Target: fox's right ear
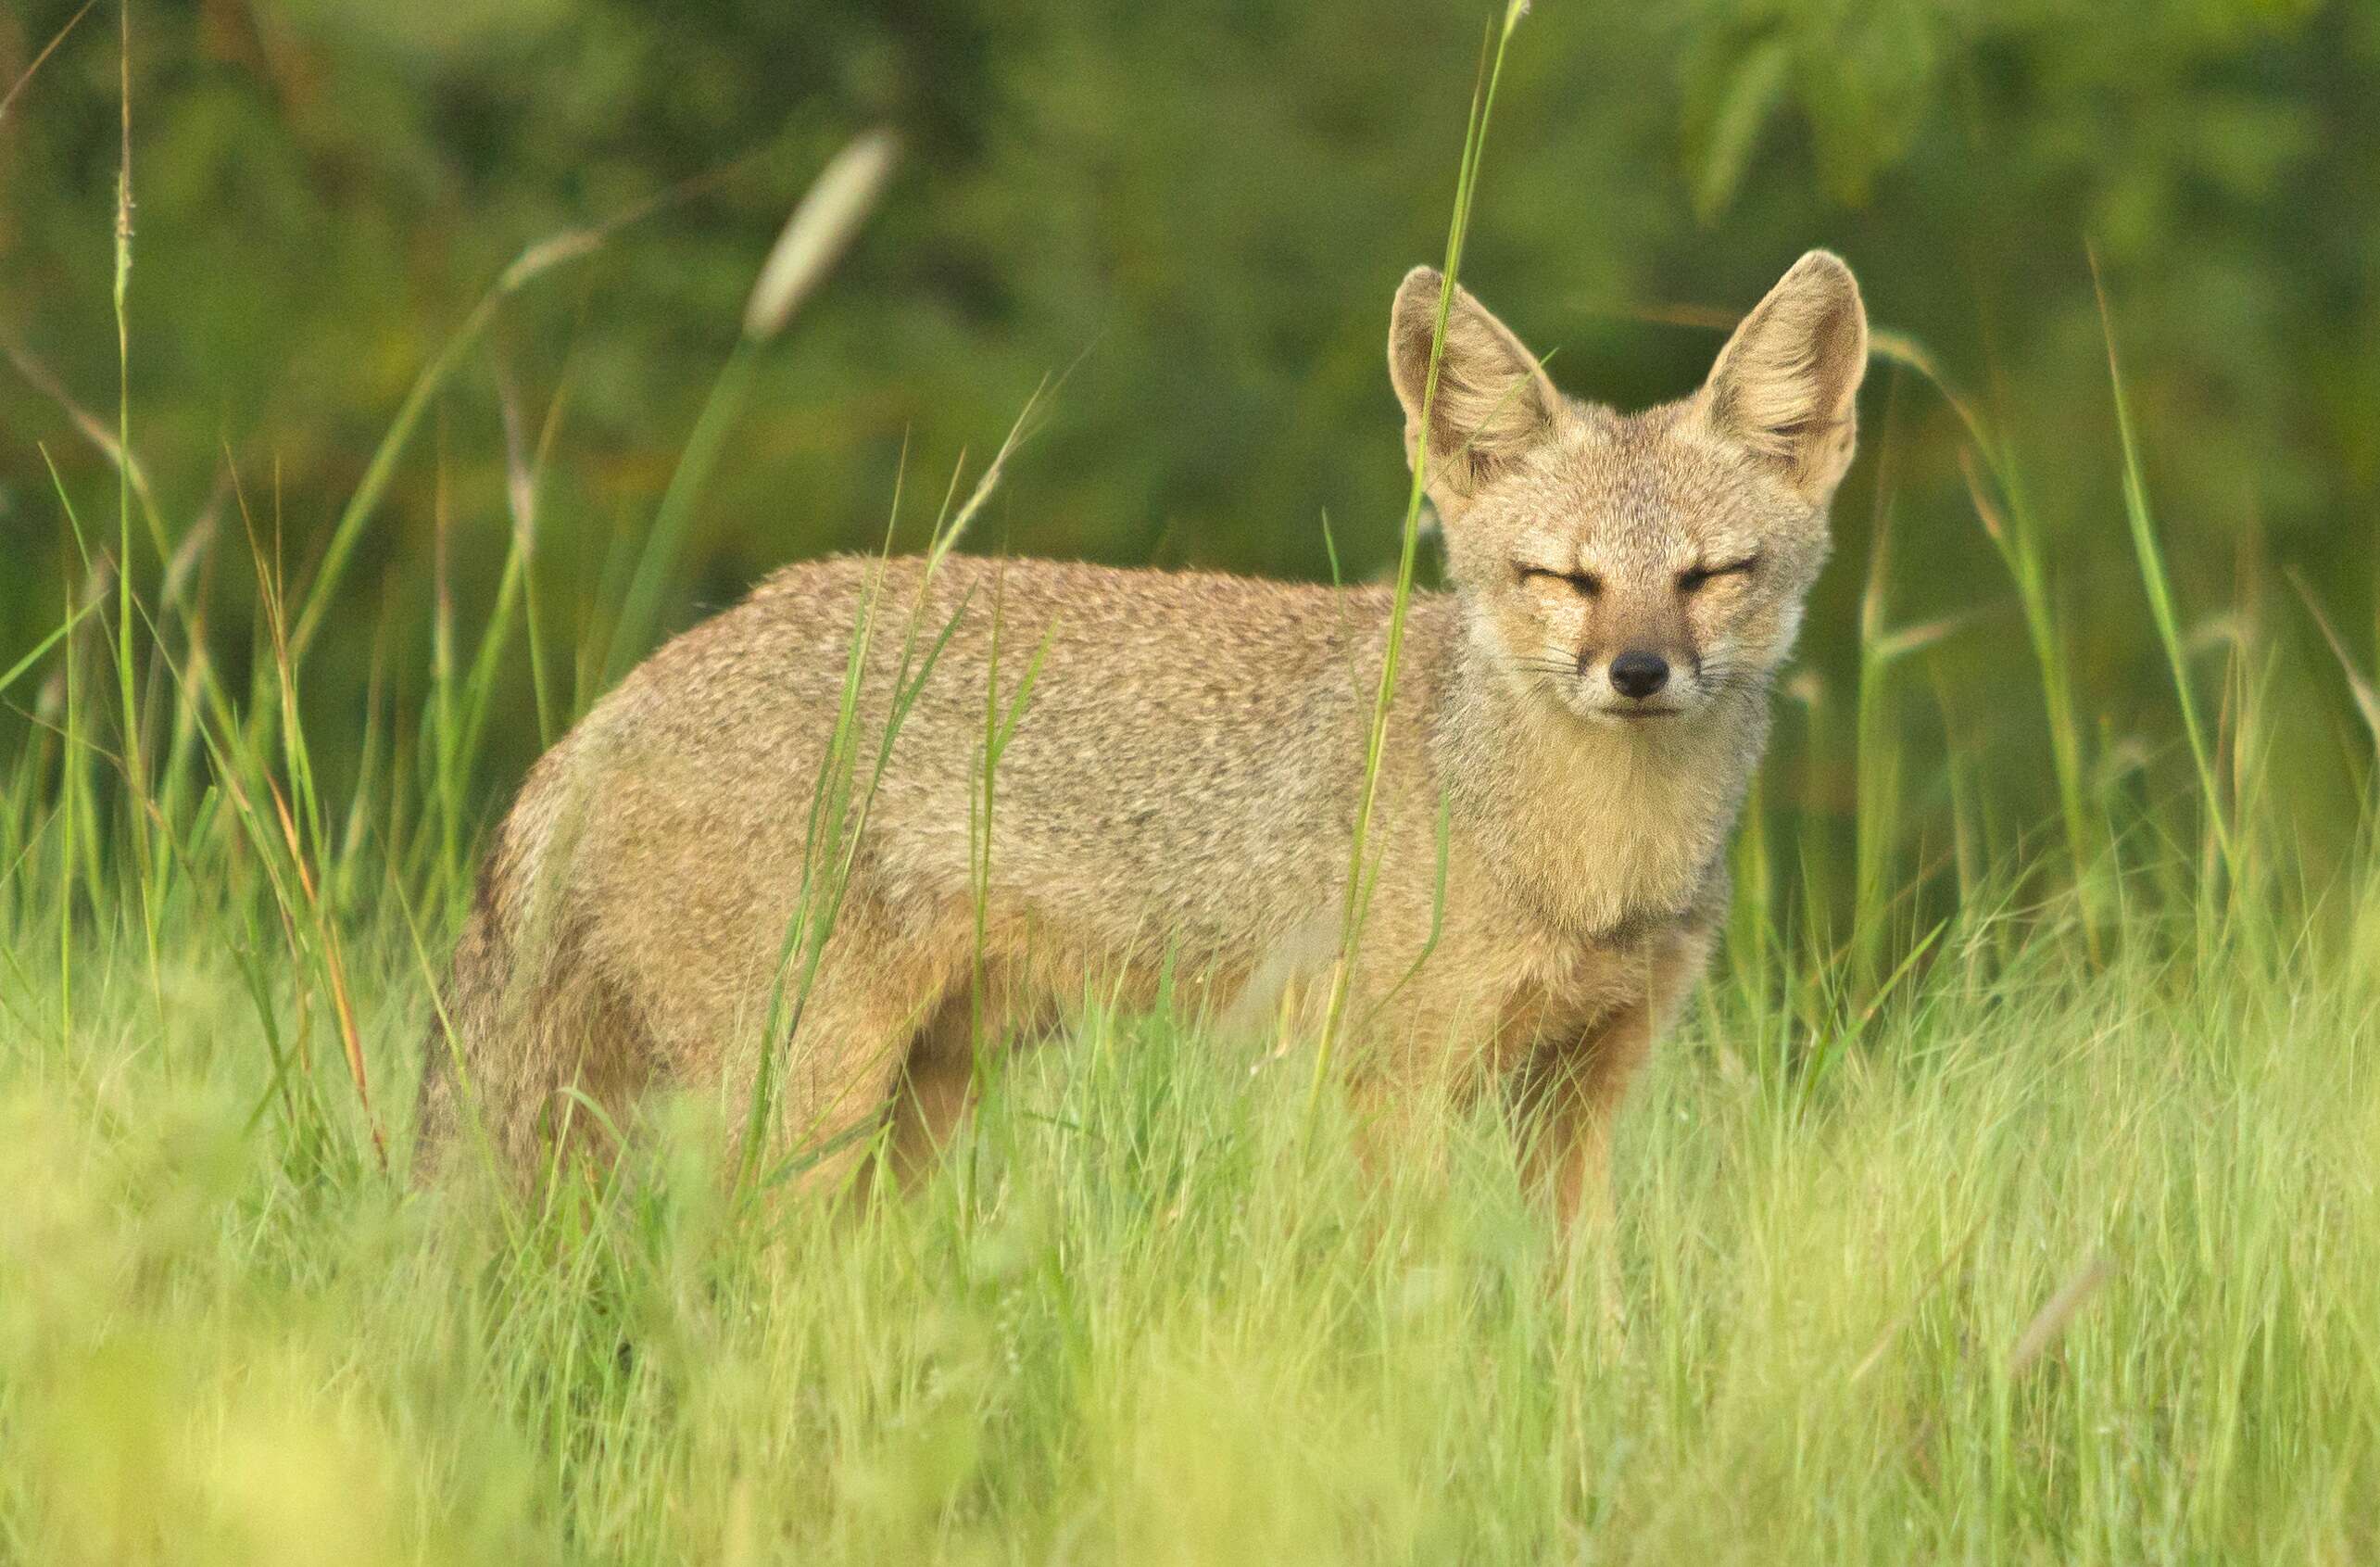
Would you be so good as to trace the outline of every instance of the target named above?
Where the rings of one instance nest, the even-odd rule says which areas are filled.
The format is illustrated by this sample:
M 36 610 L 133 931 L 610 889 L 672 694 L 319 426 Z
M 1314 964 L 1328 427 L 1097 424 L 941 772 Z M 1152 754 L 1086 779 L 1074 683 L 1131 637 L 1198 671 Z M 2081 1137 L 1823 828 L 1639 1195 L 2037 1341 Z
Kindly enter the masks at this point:
M 1829 251 L 1814 250 L 1805 254 L 1740 324 L 1715 362 L 1705 389 L 1711 423 L 1720 434 L 1779 465 L 1797 488 L 1814 502 L 1823 502 L 1850 463 L 1856 437 L 1856 396 L 1864 374 L 1869 347 L 1866 319 L 1857 284 L 1846 264 Z
M 1517 338 L 1467 292 L 1456 285 L 1447 305 L 1444 336 L 1434 390 L 1429 382 L 1443 277 L 1437 270 L 1419 266 L 1407 274 L 1394 299 L 1389 347 L 1390 373 L 1406 416 L 1405 436 L 1409 461 L 1420 462 L 1427 401 L 1428 480 L 1432 498 L 1466 499 L 1506 462 L 1551 431 L 1560 396 L 1537 361 Z

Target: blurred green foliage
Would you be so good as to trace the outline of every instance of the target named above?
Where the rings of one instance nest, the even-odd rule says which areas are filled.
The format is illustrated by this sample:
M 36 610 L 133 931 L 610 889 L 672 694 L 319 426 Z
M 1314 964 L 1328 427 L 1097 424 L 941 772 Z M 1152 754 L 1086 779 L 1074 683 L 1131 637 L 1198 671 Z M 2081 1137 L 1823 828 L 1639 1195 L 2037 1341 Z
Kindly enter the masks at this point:
M 547 634 L 567 646 L 603 593 L 605 560 L 642 531 L 737 328 L 745 293 L 788 206 L 835 147 L 863 126 L 896 126 L 909 155 L 883 207 L 840 270 L 760 366 L 758 390 L 701 501 L 676 625 L 787 559 L 881 542 L 905 453 L 913 543 L 964 451 L 986 457 L 1044 377 L 1064 376 L 974 547 L 1321 576 L 1327 523 L 1352 574 L 1390 559 L 1407 487 L 1380 350 L 1395 279 L 1441 249 L 1484 7 L 1255 0 L 1087 6 L 1057 0 L 721 1 L 666 7 L 598 0 L 392 6 L 371 0 L 182 0 L 131 6 L 132 436 L 176 531 L 218 509 L 233 464 L 258 529 L 302 573 L 422 367 L 525 246 L 666 199 L 510 301 L 409 452 L 346 582 L 352 607 L 309 668 L 309 702 L 355 714 L 378 645 L 398 704 L 422 700 L 442 515 L 459 617 L 484 613 L 506 547 L 502 398 L 537 428 L 559 407 L 538 539 Z M 2367 765 L 2334 670 L 2273 568 L 2297 565 L 2368 655 L 2380 478 L 2380 6 L 2274 0 L 1669 0 L 1654 5 L 1546 0 L 1523 28 L 1499 102 L 1466 277 L 1581 394 L 1635 405 L 1690 390 L 1719 341 L 1709 316 L 1742 310 L 1806 246 L 1830 245 L 1854 262 L 1878 323 L 1922 343 L 2007 441 L 2046 533 L 2084 722 L 2165 755 L 2177 731 L 2123 525 L 2106 359 L 2085 246 L 2104 269 L 2184 614 L 2200 636 L 2251 623 L 2295 683 L 2273 747 L 2298 808 L 2342 838 Z M 1893 518 L 1892 618 L 1963 617 L 1904 705 L 1911 729 L 2011 764 L 2017 828 L 2047 799 L 2036 682 L 2012 591 L 1960 479 L 1961 424 L 1924 383 L 1880 364 L 1807 650 L 1826 690 L 1855 678 L 1861 566 L 1877 517 Z M 119 138 L 117 15 L 89 13 L 0 119 L 0 342 L 111 423 L 116 382 L 110 251 Z M 55 626 L 71 552 L 45 452 L 88 524 L 112 537 L 115 476 L 57 398 L 0 363 L 0 663 Z M 78 0 L 21 0 L 0 15 L 0 90 L 69 21 Z M 253 633 L 244 551 L 220 556 L 216 630 L 234 663 Z M 501 761 L 518 766 L 536 744 L 525 679 L 508 691 Z

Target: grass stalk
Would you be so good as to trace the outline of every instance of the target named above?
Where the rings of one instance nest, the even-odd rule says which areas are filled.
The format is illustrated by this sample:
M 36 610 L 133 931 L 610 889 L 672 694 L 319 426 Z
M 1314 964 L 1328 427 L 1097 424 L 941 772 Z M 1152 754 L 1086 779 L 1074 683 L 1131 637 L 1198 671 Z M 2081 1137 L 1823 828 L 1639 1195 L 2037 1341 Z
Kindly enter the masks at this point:
M 1870 334 L 1873 352 L 1920 374 L 1940 394 L 1966 432 L 1971 445 L 1960 455 L 1961 471 L 1977 517 L 2015 585 L 2042 699 L 2060 819 L 2072 881 L 2083 907 L 2085 941 L 2093 962 L 2100 960 L 2100 928 L 2109 910 L 2098 863 L 2106 844 L 2085 803 L 2085 748 L 2075 709 L 2070 659 L 2052 594 L 2036 514 L 2030 501 L 2022 467 L 1922 346 L 1904 334 L 1881 331 Z
M 1333 971 L 1308 1094 L 1308 1123 L 1318 1114 L 1323 1089 L 1338 1049 L 1355 976 L 1371 874 L 1369 836 L 1414 583 L 1429 461 L 1429 441 L 1417 443 L 1380 670 L 1366 739 L 1364 767 L 1351 832 L 1350 863 L 1341 916 L 1341 949 Z M 1419 416 L 1421 426 L 1427 430 L 1439 382 L 1448 319 L 1454 301 L 1489 123 L 1509 42 L 1527 9 L 1526 0 L 1512 0 L 1483 54 L 1483 68 L 1467 126 Z
M 2135 557 L 2158 636 L 2167 661 L 2194 767 L 2198 777 L 2208 831 L 2224 871 L 2235 866 L 2238 855 L 2235 836 L 2198 709 L 2178 618 L 2147 490 L 2108 298 L 2094 256 L 2093 278 L 2107 350 L 2110 386 L 2122 456 L 2124 507 Z
M 828 163 L 796 207 L 753 286 L 737 342 L 711 388 L 663 493 L 616 620 L 602 667 L 602 684 L 615 684 L 652 646 L 661 629 L 664 596 L 677 571 L 701 493 L 748 402 L 764 350 L 786 332 L 797 310 L 840 256 L 867 217 L 891 171 L 897 148 L 888 133 L 873 131 L 854 140 Z

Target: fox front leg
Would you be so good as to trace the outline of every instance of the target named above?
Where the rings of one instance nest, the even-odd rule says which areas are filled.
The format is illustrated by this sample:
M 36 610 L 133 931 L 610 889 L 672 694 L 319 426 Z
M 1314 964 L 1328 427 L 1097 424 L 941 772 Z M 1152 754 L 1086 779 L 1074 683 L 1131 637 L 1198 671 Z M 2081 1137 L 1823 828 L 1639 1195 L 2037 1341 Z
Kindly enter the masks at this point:
M 1528 1069 L 1517 1098 L 1524 1139 L 1524 1175 L 1530 1186 L 1547 1200 L 1565 1231 L 1584 1222 L 1607 1233 L 1616 1217 L 1610 1185 L 1610 1154 L 1613 1128 L 1629 1087 L 1650 1053 L 1655 1023 L 1649 999 L 1639 999 L 1603 1020 L 1585 1037 L 1543 1050 Z
M 1705 965 L 1716 936 L 1715 921 L 1699 923 L 1659 941 L 1646 956 L 1643 986 L 1631 998 L 1577 1037 L 1543 1046 L 1525 1070 L 1516 1099 L 1526 1140 L 1526 1175 L 1547 1196 L 1565 1229 L 1586 1222 L 1607 1232 L 1615 1217 L 1610 1174 L 1612 1139 L 1618 1111 L 1656 1040 L 1668 1032 Z

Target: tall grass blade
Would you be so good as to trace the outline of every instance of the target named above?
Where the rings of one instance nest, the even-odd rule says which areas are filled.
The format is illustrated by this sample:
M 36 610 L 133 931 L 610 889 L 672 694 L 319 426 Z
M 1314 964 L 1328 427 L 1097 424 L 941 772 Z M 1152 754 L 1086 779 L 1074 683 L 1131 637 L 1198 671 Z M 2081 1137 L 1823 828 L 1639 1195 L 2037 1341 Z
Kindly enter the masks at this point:
M 1350 863 L 1341 917 L 1341 953 L 1333 970 L 1308 1094 L 1308 1125 L 1318 1112 L 1323 1087 L 1337 1050 L 1354 979 L 1371 873 L 1369 838 L 1414 582 L 1429 468 L 1429 441 L 1417 442 L 1404 515 L 1383 656 L 1366 739 L 1364 768 L 1351 831 Z M 1485 55 L 1481 80 L 1474 95 L 1458 175 L 1419 418 L 1426 429 L 1438 389 L 1449 316 L 1453 306 L 1488 128 L 1509 41 L 1528 8 L 1525 0 L 1513 0 Z
M 2362 720 L 2370 731 L 2376 747 L 2380 747 L 2380 689 L 2361 671 L 2344 640 L 2299 573 L 2292 566 L 2286 573 L 2337 662 Z
M 95 5 L 97 0 L 86 1 L 34 57 L 5 94 L 0 94 L 0 123 L 5 123 L 9 110 L 47 60 Z
M 700 495 L 748 400 L 762 350 L 786 331 L 797 308 L 820 283 L 870 212 L 894 164 L 898 145 L 888 133 L 875 130 L 859 137 L 828 164 L 797 205 L 749 296 L 740 336 L 699 411 L 659 505 L 617 618 L 602 668 L 602 684 L 613 685 L 652 645 L 659 632 L 664 594 L 676 571 Z
M 302 660 L 330 611 L 349 557 L 379 506 L 421 420 L 449 379 L 487 332 L 505 301 L 553 270 L 599 251 L 618 233 L 711 182 L 708 175 L 685 183 L 623 211 L 592 227 L 565 231 L 525 247 L 471 310 L 413 383 L 334 525 L 290 638 L 292 658 Z
M 2092 259 L 2093 281 L 2103 329 L 2122 463 L 2122 493 L 2134 552 L 2157 631 L 2167 659 L 2214 843 L 2223 865 L 2228 868 L 2238 860 L 2233 830 L 2216 777 L 2215 764 L 2198 712 L 2183 638 L 2147 496 L 2127 395 L 2120 366 L 2110 310 L 2095 256 Z

